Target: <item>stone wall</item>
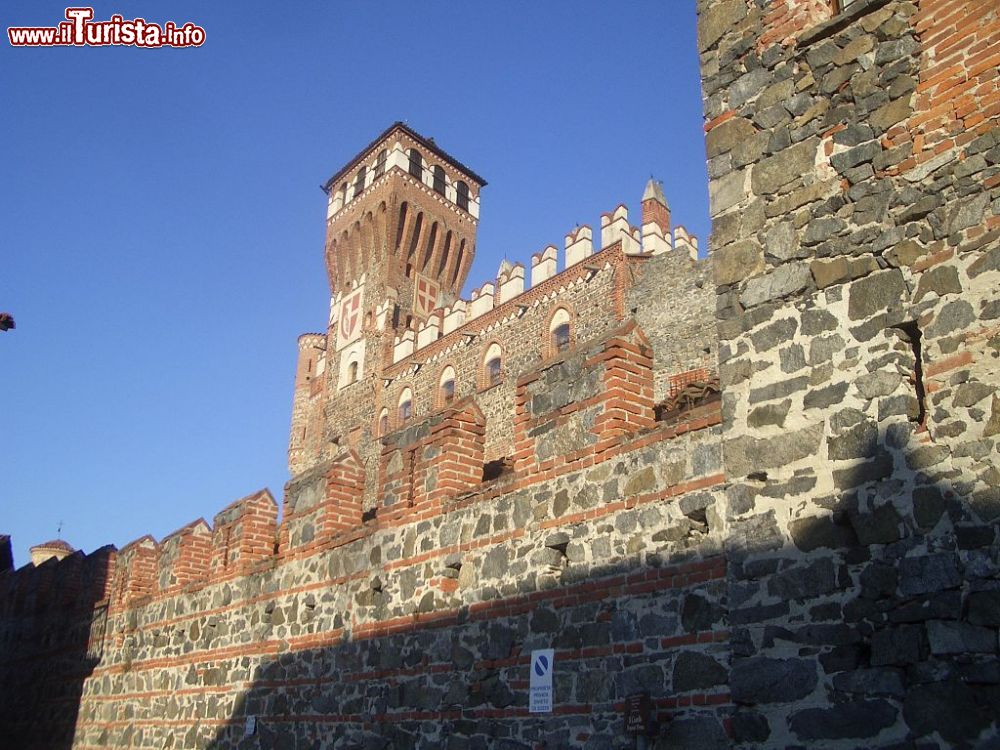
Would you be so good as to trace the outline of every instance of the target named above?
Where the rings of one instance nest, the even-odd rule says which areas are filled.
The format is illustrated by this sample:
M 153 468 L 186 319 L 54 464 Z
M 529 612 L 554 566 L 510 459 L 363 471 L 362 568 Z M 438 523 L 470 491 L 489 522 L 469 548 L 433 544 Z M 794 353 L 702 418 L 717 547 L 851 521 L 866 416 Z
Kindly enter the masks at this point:
M 997 474 L 1000 421 L 997 302 L 1000 279 L 1000 114 L 996 70 L 1000 47 L 996 4 L 977 2 L 855 2 L 836 15 L 829 4 L 705 0 L 699 6 L 720 349 L 727 493 L 728 618 L 732 640 L 733 741 L 742 745 L 894 746 L 915 741 L 940 746 L 972 746 L 996 735 L 1000 676 L 997 656 L 1000 590 L 996 521 L 1000 513 Z
M 633 322 L 523 378 L 518 385 L 516 424 L 524 441 L 544 442 L 550 421 L 577 422 L 595 438 L 583 440 L 579 430 L 549 458 L 537 446 L 517 455 L 511 472 L 496 481 L 482 481 L 483 416 L 471 396 L 387 436 L 380 479 L 383 501 L 376 514 L 363 518 L 357 501 L 362 480 L 356 457 L 347 454 L 289 484 L 275 554 L 212 565 L 206 578 L 182 588 L 156 589 L 156 580 L 134 582 L 136 550 L 148 549 L 145 538 L 124 549 L 113 579 L 136 596 L 112 599 L 103 658 L 85 684 L 74 747 L 288 747 L 338 741 L 349 747 L 439 747 L 613 746 L 622 735 L 624 700 L 648 692 L 663 735 L 674 738 L 708 728 L 715 743 L 724 742 L 724 720 L 732 708 L 725 682 L 730 649 L 724 620 L 726 564 L 719 541 L 721 466 L 719 403 L 693 408 L 671 423 L 653 422 L 652 351 L 641 329 Z M 213 536 L 229 532 L 226 548 L 242 550 L 271 523 L 270 497 L 263 493 L 240 500 L 215 517 Z M 555 714 L 535 717 L 527 713 L 527 667 L 532 648 L 556 649 Z M 176 538 L 206 530 L 198 521 L 158 544 L 159 568 L 179 565 Z M 585 393 L 559 396 L 557 372 L 584 385 Z M 591 420 L 563 408 L 590 401 Z M 243 741 L 248 716 L 256 722 L 256 735 Z M 463 455 L 477 471 L 462 473 Z

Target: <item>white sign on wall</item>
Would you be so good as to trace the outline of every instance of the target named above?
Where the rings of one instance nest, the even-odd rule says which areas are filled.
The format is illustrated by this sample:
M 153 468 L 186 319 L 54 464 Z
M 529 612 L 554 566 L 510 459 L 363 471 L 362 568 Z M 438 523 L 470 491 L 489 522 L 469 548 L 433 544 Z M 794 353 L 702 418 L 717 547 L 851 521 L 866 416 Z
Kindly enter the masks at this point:
M 531 654 L 529 691 L 529 713 L 550 713 L 553 709 L 553 679 L 554 649 L 549 649 L 533 650 Z

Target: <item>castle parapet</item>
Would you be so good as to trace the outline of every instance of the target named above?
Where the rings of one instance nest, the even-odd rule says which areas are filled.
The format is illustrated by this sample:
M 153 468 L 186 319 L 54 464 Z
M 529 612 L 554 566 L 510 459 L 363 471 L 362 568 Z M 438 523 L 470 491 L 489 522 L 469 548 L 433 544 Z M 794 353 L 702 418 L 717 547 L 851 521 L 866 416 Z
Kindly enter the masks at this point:
M 288 486 L 285 493 L 280 536 L 280 549 L 282 554 L 299 554 L 329 542 L 339 534 L 359 528 L 362 524 L 362 503 L 365 481 L 365 472 L 362 462 L 355 452 L 347 451 L 328 464 L 299 478 Z
M 628 221 L 628 208 L 623 204 L 619 204 L 612 212 L 601 215 L 601 248 L 609 247 L 617 242 L 622 241 L 622 251 L 627 254 L 639 254 L 640 246 L 638 230 L 630 225 Z
M 262 560 L 273 558 L 275 550 L 277 518 L 277 504 L 269 491 L 264 489 L 234 502 L 214 517 L 212 542 L 211 577 L 216 578 L 246 571 Z
M 515 401 L 514 444 L 514 463 L 516 471 L 531 474 L 599 452 L 608 441 L 655 426 L 653 393 L 652 350 L 646 337 L 632 321 L 604 339 L 580 351 L 552 362 L 519 379 Z
M 495 285 L 491 282 L 486 282 L 480 288 L 473 290 L 468 308 L 468 316 L 469 320 L 477 318 L 492 310 L 494 306 L 495 290 Z
M 698 241 L 697 237 L 689 233 L 683 225 L 676 225 L 674 232 L 674 247 L 681 253 L 686 253 L 691 260 L 697 260 L 698 254 Z
M 416 348 L 421 348 L 435 341 L 439 338 L 441 331 L 442 310 L 439 309 L 434 311 L 427 320 L 420 328 L 417 333 L 416 340 Z
M 409 329 L 396 338 L 393 350 L 393 363 L 398 362 L 412 354 L 415 348 L 416 339 L 416 335 L 413 330 Z
M 442 330 L 442 335 L 446 335 L 460 327 L 466 322 L 466 316 L 467 304 L 465 300 L 458 299 L 450 306 L 445 308 L 444 312 Z
M 497 283 L 497 288 L 498 292 L 496 304 L 502 304 L 523 293 L 525 288 L 525 269 L 522 263 L 511 264 L 505 261 L 498 274 Z
M 485 427 L 485 418 L 473 399 L 467 398 L 452 407 L 385 437 L 380 464 L 381 515 L 393 517 L 404 515 L 410 518 L 439 513 L 444 502 L 460 494 L 473 490 L 482 483 Z
M 557 271 L 557 257 L 558 253 L 557 248 L 553 245 L 548 245 L 539 253 L 533 254 L 531 258 L 531 283 L 532 287 L 536 286 L 546 280 L 556 275 Z
M 592 229 L 587 225 L 581 225 L 566 235 L 565 240 L 565 253 L 566 257 L 565 262 L 567 268 L 584 260 L 593 254 L 593 248 Z
M 182 587 L 208 579 L 212 549 L 212 530 L 204 519 L 199 519 L 166 536 L 160 543 L 157 567 L 157 581 L 159 590 L 163 592 Z
M 116 609 L 130 607 L 156 593 L 156 572 L 159 548 L 152 536 L 146 535 L 124 546 L 116 556 L 112 586 L 112 604 Z

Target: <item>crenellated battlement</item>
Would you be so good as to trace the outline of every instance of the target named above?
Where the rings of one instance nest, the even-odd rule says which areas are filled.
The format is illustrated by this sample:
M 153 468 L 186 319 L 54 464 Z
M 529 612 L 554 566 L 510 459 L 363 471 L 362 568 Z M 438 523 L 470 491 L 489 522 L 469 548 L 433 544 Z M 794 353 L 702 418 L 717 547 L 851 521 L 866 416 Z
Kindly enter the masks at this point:
M 459 299 L 448 305 L 435 308 L 424 322 L 401 332 L 393 339 L 392 364 L 397 365 L 413 357 L 425 357 L 425 349 L 444 337 L 457 332 L 456 338 L 482 327 L 482 317 L 497 310 L 503 310 L 490 319 L 505 319 L 519 307 L 537 305 L 543 298 L 536 293 L 541 286 L 543 295 L 550 289 L 571 285 L 580 282 L 579 265 L 590 259 L 583 276 L 584 283 L 595 275 L 594 270 L 624 255 L 652 257 L 672 250 L 695 262 L 698 257 L 698 240 L 681 225 L 674 227 L 672 239 L 669 233 L 664 237 L 662 226 L 652 218 L 640 228 L 629 224 L 627 207 L 620 203 L 614 210 L 601 215 L 601 247 L 594 251 L 592 229 L 587 225 L 579 225 L 565 234 L 562 258 L 562 271 L 558 271 L 559 250 L 552 244 L 530 257 L 530 274 L 526 274 L 525 265 L 504 260 L 495 279 L 488 280 L 472 290 L 468 300 Z M 603 253 L 614 247 L 616 253 Z M 526 286 L 526 277 L 530 279 L 530 286 Z

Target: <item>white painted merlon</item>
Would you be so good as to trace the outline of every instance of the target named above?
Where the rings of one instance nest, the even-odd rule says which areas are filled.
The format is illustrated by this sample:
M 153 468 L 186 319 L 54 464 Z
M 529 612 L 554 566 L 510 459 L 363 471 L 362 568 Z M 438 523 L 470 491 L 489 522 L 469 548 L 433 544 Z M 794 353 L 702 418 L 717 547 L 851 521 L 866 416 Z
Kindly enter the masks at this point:
M 539 253 L 533 254 L 531 258 L 531 283 L 532 287 L 536 286 L 540 283 L 557 274 L 557 259 L 558 253 L 557 248 L 553 245 L 548 245 Z
M 587 225 L 583 225 L 568 233 L 565 238 L 566 266 L 567 268 L 585 259 L 593 254 L 593 248 L 592 229 Z
M 480 213 L 480 202 L 478 194 L 474 197 L 470 195 L 469 200 L 469 214 L 478 220 Z
M 622 249 L 625 254 L 637 255 L 642 253 L 640 228 L 630 226 L 628 232 L 622 236 Z
M 677 225 L 674 229 L 674 247 L 679 251 L 687 253 L 691 260 L 697 260 L 698 252 L 698 242 L 697 237 L 688 233 L 686 229 L 681 225 Z
M 441 314 L 440 310 L 436 310 L 419 330 L 417 335 L 416 344 L 418 349 L 423 347 L 435 341 L 439 338 L 441 326 Z
M 467 304 L 465 300 L 458 299 L 449 307 L 445 309 L 443 324 L 443 334 L 445 335 L 455 330 L 463 325 L 466 321 L 466 310 Z
M 384 331 L 387 325 L 392 312 L 394 305 L 393 301 L 388 299 L 383 301 L 376 307 L 375 320 L 375 326 L 378 331 Z
M 493 283 L 486 281 L 481 288 L 473 291 L 471 301 L 468 308 L 468 319 L 471 320 L 477 318 L 493 309 L 494 305 L 495 288 Z
M 523 293 L 525 286 L 525 268 L 521 263 L 513 264 L 508 263 L 506 268 L 502 264 L 497 281 L 498 295 L 497 304 L 501 304 Z
M 642 251 L 645 253 L 656 255 L 672 250 L 671 239 L 669 235 L 665 236 L 659 224 L 655 222 L 649 222 L 642 225 L 641 243 Z
M 623 239 L 623 244 L 626 242 L 625 237 L 630 235 L 630 226 L 628 220 L 628 211 L 624 204 L 619 204 L 613 212 L 602 214 L 601 219 L 601 249 L 606 248 Z
M 393 363 L 398 362 L 412 354 L 414 349 L 416 335 L 413 330 L 406 330 L 395 341 L 393 353 Z

